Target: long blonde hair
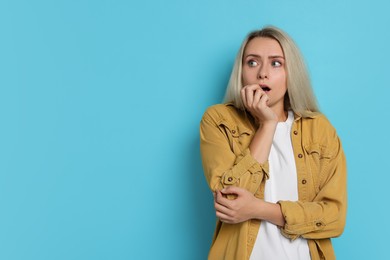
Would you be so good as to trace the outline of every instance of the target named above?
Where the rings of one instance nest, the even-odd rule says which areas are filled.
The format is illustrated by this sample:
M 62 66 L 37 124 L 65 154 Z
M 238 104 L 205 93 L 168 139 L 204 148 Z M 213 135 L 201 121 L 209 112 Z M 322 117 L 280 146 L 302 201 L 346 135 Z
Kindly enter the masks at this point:
M 309 76 L 302 56 L 297 46 L 291 38 L 284 32 L 278 28 L 270 26 L 249 33 L 243 42 L 236 57 L 226 92 L 225 94 L 224 103 L 232 103 L 239 109 L 245 109 L 241 98 L 240 91 L 242 88 L 242 66 L 243 54 L 248 43 L 253 39 L 257 37 L 262 37 L 274 39 L 279 43 L 284 53 L 285 59 L 285 66 L 287 74 L 287 92 L 285 96 L 285 109 L 291 109 L 297 114 L 303 117 L 308 117 L 320 111 L 319 110 L 316 99 L 313 92 Z

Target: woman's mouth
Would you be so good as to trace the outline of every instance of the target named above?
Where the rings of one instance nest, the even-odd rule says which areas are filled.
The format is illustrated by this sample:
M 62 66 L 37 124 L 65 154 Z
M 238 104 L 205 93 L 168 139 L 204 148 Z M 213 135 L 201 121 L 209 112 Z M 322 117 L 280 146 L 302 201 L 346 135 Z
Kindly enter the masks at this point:
M 260 87 L 261 87 L 263 91 L 268 92 L 271 90 L 267 85 L 260 85 Z

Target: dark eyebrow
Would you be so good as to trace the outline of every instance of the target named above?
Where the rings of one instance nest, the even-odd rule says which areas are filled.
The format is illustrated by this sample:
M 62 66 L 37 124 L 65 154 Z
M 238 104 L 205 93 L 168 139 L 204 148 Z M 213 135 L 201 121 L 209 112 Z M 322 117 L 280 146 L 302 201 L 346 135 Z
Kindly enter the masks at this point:
M 273 59 L 277 58 L 286 59 L 282 56 L 278 55 L 271 55 L 273 56 L 268 56 L 269 59 Z M 249 54 L 244 57 L 246 58 L 250 56 L 257 57 L 257 58 L 261 58 L 261 56 L 256 54 Z

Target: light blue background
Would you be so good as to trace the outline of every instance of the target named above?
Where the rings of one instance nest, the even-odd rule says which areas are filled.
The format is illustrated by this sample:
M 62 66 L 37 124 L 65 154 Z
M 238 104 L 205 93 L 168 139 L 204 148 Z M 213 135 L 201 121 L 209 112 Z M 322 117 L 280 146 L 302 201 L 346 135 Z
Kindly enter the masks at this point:
M 390 173 L 388 169 L 390 143 L 388 133 L 389 94 L 390 24 L 388 1 L 316 0 L 294 1 L 224 0 L 106 1 L 78 0 L 45 1 L 0 0 L 0 260 L 33 259 L 206 259 L 214 227 L 212 199 L 203 176 L 199 152 L 198 124 L 206 107 L 221 101 L 236 51 L 248 31 L 269 24 L 281 27 L 295 39 L 305 56 L 322 110 L 337 128 L 347 154 L 349 171 L 349 202 L 347 226 L 342 237 L 333 240 L 338 259 L 381 259 L 386 254 L 389 229 L 387 221 Z

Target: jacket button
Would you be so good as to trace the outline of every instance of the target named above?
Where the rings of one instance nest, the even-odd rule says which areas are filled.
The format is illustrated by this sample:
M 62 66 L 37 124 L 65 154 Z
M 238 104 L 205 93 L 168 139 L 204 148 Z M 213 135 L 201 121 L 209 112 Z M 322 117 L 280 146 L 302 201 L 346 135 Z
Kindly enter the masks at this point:
M 232 133 L 235 134 L 237 132 L 234 130 L 232 130 Z
M 298 154 L 298 157 L 301 158 L 304 156 L 302 154 Z
M 298 132 L 296 130 L 293 132 L 295 136 L 296 134 L 297 136 Z
M 302 184 L 306 184 L 307 182 L 304 178 L 302 181 Z M 318 223 L 317 222 L 317 224 L 318 224 Z
M 231 177 L 229 177 L 228 180 L 230 182 L 234 179 Z

